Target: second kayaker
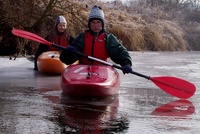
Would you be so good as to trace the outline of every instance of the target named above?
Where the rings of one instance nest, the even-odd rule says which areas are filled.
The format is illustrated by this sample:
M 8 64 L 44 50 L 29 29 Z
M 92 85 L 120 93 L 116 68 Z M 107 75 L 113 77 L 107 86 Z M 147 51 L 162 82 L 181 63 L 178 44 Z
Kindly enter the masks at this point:
M 74 52 L 78 51 L 83 53 L 86 55 L 90 56 L 106 61 L 108 61 L 109 58 L 116 63 L 121 65 L 122 66 L 122 70 L 124 74 L 130 73 L 132 70 L 131 65 L 132 67 L 132 60 L 130 55 L 127 50 L 119 41 L 113 34 L 109 33 L 106 32 L 105 27 L 105 20 L 104 13 L 101 7 L 97 6 L 94 6 L 91 10 L 88 19 L 88 27 L 89 29 L 84 32 L 80 33 L 78 37 L 76 37 L 70 45 L 70 46 L 66 47 L 66 50 L 62 51 L 60 56 L 60 60 L 64 63 L 68 65 L 72 64 L 73 63 L 78 60 L 79 60 L 79 64 L 101 64 L 97 62 L 92 60 L 88 59 L 78 55 Z
M 48 37 L 45 37 L 46 40 L 65 47 L 69 45 L 73 40 L 74 39 L 70 34 L 69 36 L 69 31 L 67 29 L 67 22 L 64 16 L 60 15 L 55 19 L 55 24 L 53 28 L 47 36 Z M 34 66 L 34 70 L 38 70 L 37 64 L 37 60 L 40 55 L 44 52 L 49 51 L 58 51 L 58 49 L 54 47 L 50 46 L 52 47 L 45 45 L 47 44 L 40 44 L 38 48 L 35 53 Z

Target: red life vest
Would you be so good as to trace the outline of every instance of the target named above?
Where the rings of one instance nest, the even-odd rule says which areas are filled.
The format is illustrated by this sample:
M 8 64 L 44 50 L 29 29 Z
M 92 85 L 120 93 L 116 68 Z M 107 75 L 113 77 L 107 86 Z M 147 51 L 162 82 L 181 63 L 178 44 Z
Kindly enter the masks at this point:
M 65 33 L 60 36 L 56 35 L 58 36 L 52 36 L 50 37 L 50 41 L 56 44 L 60 45 L 64 47 L 67 47 L 69 44 L 69 35 L 66 33 Z M 52 46 L 50 46 L 49 49 L 49 51 L 57 51 L 60 50 Z
M 92 36 L 89 32 L 85 32 L 85 37 L 83 53 L 89 56 L 90 56 L 106 61 L 108 61 L 108 57 L 109 58 L 108 54 L 106 50 L 106 45 L 105 34 L 103 33 L 101 34 L 97 37 Z M 101 64 L 100 62 L 96 62 L 83 57 L 82 57 L 80 61 L 81 64 Z

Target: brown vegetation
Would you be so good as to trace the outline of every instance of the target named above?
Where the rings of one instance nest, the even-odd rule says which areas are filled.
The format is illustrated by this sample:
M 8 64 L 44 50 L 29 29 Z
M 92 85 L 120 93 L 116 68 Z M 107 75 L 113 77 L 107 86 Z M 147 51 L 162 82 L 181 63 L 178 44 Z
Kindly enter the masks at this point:
M 0 55 L 25 54 L 33 55 L 39 43 L 19 38 L 11 34 L 12 27 L 32 32 L 43 37 L 50 31 L 54 24 L 54 21 L 57 15 L 62 14 L 67 18 L 69 31 L 74 37 L 87 28 L 87 19 L 89 10 L 96 4 L 102 6 L 105 14 L 106 22 L 106 30 L 109 32 L 114 34 L 123 44 L 129 51 L 189 51 L 194 50 L 199 51 L 200 47 L 198 43 L 200 39 L 200 21 L 199 17 L 200 13 L 199 8 L 196 3 L 181 2 L 180 0 L 172 1 L 157 0 L 129 1 L 127 5 L 122 4 L 119 0 L 112 2 L 103 3 L 102 1 L 92 0 L 86 0 L 82 1 L 76 0 L 64 0 L 66 1 L 58 0 L 19 0 L 17 1 L 8 0 L 4 1 L 0 1 L 0 51 Z

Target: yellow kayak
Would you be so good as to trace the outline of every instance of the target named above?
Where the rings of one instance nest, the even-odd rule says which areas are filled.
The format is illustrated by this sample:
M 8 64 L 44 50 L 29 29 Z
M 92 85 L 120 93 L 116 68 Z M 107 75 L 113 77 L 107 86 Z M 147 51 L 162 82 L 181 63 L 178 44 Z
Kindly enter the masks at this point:
M 38 57 L 37 61 L 38 71 L 42 73 L 54 75 L 58 75 L 62 73 L 65 69 L 67 66 L 67 65 L 60 61 L 59 56 L 60 56 L 60 52 L 58 51 L 47 51 L 49 52 L 44 52 Z

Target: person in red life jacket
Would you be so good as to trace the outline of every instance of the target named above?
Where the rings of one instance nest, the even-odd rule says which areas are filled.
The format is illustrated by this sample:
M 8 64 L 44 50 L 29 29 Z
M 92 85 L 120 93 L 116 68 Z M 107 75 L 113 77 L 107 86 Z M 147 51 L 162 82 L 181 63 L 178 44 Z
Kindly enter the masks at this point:
M 109 58 L 116 63 L 121 65 L 122 66 L 122 70 L 124 74 L 129 73 L 132 71 L 132 60 L 130 55 L 127 50 L 118 40 L 113 34 L 109 33 L 106 32 L 104 26 L 105 22 L 104 13 L 101 7 L 97 6 L 94 6 L 91 10 L 88 19 L 88 27 L 89 29 L 82 33 L 80 33 L 78 37 L 76 37 L 73 41 L 65 50 L 61 52 L 60 59 L 62 62 L 68 65 L 71 64 L 76 61 L 79 60 L 79 64 L 101 64 L 101 63 L 91 60 L 87 59 L 89 58 L 82 57 L 76 54 L 76 51 L 82 52 L 86 55 L 90 56 L 106 61 L 108 61 L 108 57 Z
M 46 40 L 62 46 L 66 47 L 72 42 L 74 38 L 71 36 L 69 34 L 67 30 L 67 22 L 64 16 L 60 15 L 56 18 L 55 23 L 55 25 L 51 31 L 50 31 L 49 35 L 45 38 Z M 40 55 L 44 52 L 49 51 L 60 51 L 56 48 L 51 46 L 48 46 L 44 44 L 40 44 L 35 54 L 34 65 L 34 70 L 38 70 L 37 65 L 37 60 Z

